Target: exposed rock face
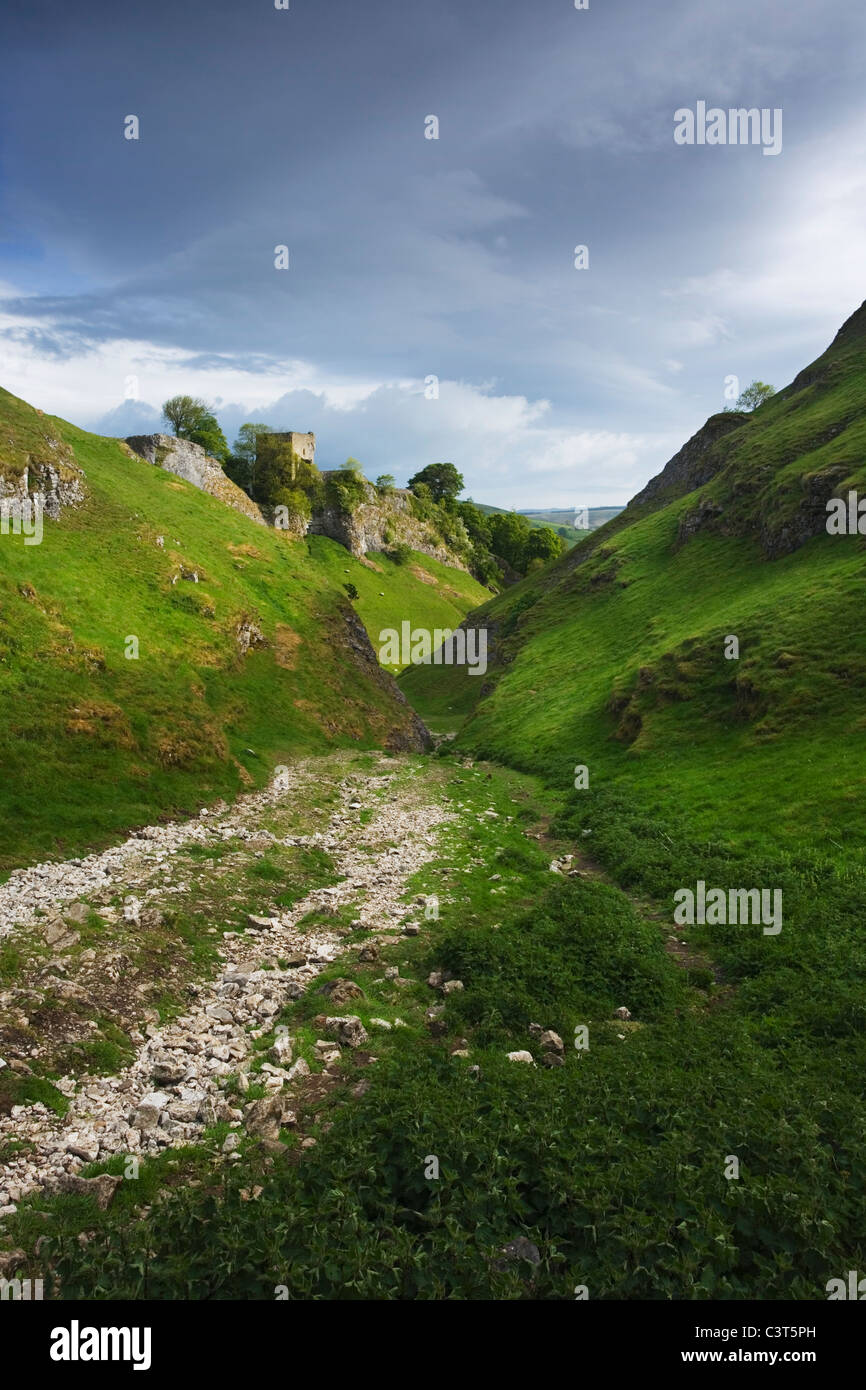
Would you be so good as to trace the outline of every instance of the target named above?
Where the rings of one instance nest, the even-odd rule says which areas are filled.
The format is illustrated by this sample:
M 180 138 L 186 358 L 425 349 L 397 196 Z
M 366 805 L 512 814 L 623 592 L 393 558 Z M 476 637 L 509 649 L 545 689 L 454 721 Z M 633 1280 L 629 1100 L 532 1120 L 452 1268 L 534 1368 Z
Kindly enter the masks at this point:
M 628 504 L 626 511 L 642 504 L 662 500 L 666 502 L 685 495 L 706 484 L 720 472 L 727 460 L 727 450 L 718 446 L 725 437 L 745 423 L 749 416 L 739 412 L 723 412 L 710 417 L 705 424 L 678 452 L 652 480 Z
M 451 567 L 466 570 L 465 564 L 446 546 L 431 537 L 428 526 L 413 516 L 408 492 L 396 489 L 384 499 L 373 485 L 365 482 L 366 500 L 350 512 L 333 505 L 315 509 L 308 523 L 298 522 L 291 533 L 301 538 L 307 533 L 323 535 L 334 540 L 360 559 L 370 551 L 385 551 L 391 544 L 402 543 Z M 127 437 L 125 443 L 132 451 L 149 462 L 171 472 L 263 525 L 270 525 L 270 517 L 226 476 L 217 460 L 208 456 L 202 447 L 190 441 L 162 434 Z M 329 473 L 321 475 L 327 481 Z
M 835 422 L 805 442 L 798 439 L 788 457 L 777 457 L 771 465 L 757 460 L 746 475 L 735 454 L 727 471 L 731 453 L 726 438 L 749 421 L 750 415 L 731 412 L 713 416 L 628 505 L 625 515 L 642 504 L 662 506 L 695 490 L 708 487 L 679 519 L 677 543 L 684 544 L 699 532 L 709 530 L 727 536 L 754 536 L 767 559 L 774 559 L 792 552 L 826 530 L 826 503 L 851 471 L 846 464 L 834 464 L 801 476 L 799 498 L 775 486 L 779 471 L 808 448 L 817 449 L 844 431 L 845 422 Z M 796 379 L 803 385 L 819 383 L 823 380 L 817 363 Z M 792 386 L 779 393 L 779 398 L 796 394 Z
M 396 489 L 384 499 L 372 484 L 365 483 L 366 500 L 350 513 L 332 506 L 314 510 L 307 529 L 310 533 L 323 535 L 338 542 L 359 559 L 369 551 L 386 551 L 391 544 L 402 543 L 453 568 L 467 569 L 461 560 L 442 543 L 432 539 L 427 526 L 412 514 L 408 491 Z M 330 474 L 326 472 L 322 476 L 326 481 Z
M 432 738 L 426 727 L 409 704 L 404 694 L 390 673 L 380 665 L 366 629 L 354 609 L 347 605 L 345 613 L 348 649 L 356 662 L 366 668 L 368 674 L 387 694 L 390 699 L 405 707 L 406 713 L 405 721 L 393 728 L 384 745 L 391 751 L 424 751 L 432 747 Z
M 765 558 L 774 559 L 793 552 L 815 537 L 826 533 L 827 499 L 844 490 L 843 481 L 850 471 L 846 465 L 837 465 L 813 474 L 804 474 L 800 480 L 800 495 L 793 503 L 781 501 L 768 492 L 765 506 L 761 507 L 754 491 L 743 487 L 736 490 L 729 487 L 719 496 L 700 496 L 695 505 L 679 519 L 678 542 L 683 544 L 700 531 L 710 529 L 722 535 L 756 535 Z M 750 514 L 741 515 L 744 506 L 750 506 Z
M 20 474 L 4 475 L 0 471 L 0 499 L 23 503 L 29 499 L 37 506 L 41 504 L 43 515 L 53 520 L 58 518 L 63 507 L 75 504 L 83 500 L 85 493 L 82 470 L 75 464 L 71 451 L 60 440 L 47 437 L 46 448 L 56 452 L 56 460 L 31 460 Z
M 848 465 L 840 465 L 816 475 L 806 475 L 801 479 L 802 495 L 794 511 L 784 516 L 777 516 L 772 511 L 761 519 L 760 543 L 767 558 L 774 559 L 792 552 L 814 537 L 826 534 L 828 499 L 839 493 L 841 482 L 849 472 Z
M 239 620 L 235 630 L 235 638 L 238 650 L 241 656 L 245 656 L 251 648 L 260 648 L 268 645 L 267 640 L 257 623 L 245 616 Z
M 147 461 L 172 473 L 245 515 L 258 524 L 267 524 L 258 506 L 235 484 L 227 477 L 217 460 L 211 458 L 201 446 L 190 441 L 162 434 L 128 437 L 125 442 L 132 451 Z

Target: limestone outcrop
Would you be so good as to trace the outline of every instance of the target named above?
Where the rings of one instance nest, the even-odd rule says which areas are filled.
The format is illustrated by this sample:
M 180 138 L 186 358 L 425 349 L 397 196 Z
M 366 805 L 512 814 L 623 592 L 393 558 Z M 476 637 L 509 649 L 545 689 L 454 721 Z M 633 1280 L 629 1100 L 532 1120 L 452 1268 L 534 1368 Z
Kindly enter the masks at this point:
M 150 463 L 172 473 L 245 515 L 258 524 L 267 524 L 260 508 L 234 483 L 227 477 L 218 461 L 209 456 L 201 446 L 190 441 L 162 434 L 127 437 L 125 444 L 136 454 Z

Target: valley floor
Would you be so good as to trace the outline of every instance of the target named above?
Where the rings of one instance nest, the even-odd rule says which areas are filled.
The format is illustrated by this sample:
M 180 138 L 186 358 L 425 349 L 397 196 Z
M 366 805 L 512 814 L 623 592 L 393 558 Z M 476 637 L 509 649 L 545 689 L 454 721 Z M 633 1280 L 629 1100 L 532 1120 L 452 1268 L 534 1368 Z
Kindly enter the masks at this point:
M 130 989 L 128 971 L 135 940 L 165 926 L 166 916 L 185 909 L 201 917 L 207 879 L 226 880 L 234 891 L 244 871 L 260 869 L 266 854 L 300 847 L 327 857 L 336 886 L 317 887 L 271 917 L 247 913 L 239 931 L 203 930 L 220 938 L 218 972 L 204 982 L 180 986 L 184 1012 L 169 1006 L 165 1025 L 154 1007 L 140 1013 L 144 1031 L 131 1029 L 135 1058 L 118 1073 L 93 1077 L 76 1069 L 51 1083 L 68 1106 L 13 1104 L 0 1121 L 0 1154 L 13 1150 L 0 1169 L 0 1216 L 11 1214 L 20 1198 L 35 1189 L 60 1187 L 86 1163 L 118 1155 L 153 1155 L 173 1145 L 193 1143 L 218 1119 L 239 1127 L 244 1112 L 224 1099 L 225 1078 L 240 1077 L 244 1095 L 253 1048 L 287 1001 L 297 997 L 339 952 L 346 927 L 327 928 L 350 914 L 367 943 L 385 942 L 401 931 L 405 882 L 433 855 L 433 831 L 447 813 L 419 784 L 420 769 L 383 758 L 374 776 L 354 771 L 352 757 L 318 759 L 287 770 L 268 791 L 242 798 L 234 807 L 194 821 L 145 829 L 115 849 L 72 864 L 52 863 L 16 873 L 0 890 L 0 916 L 33 929 L 53 954 L 35 953 L 0 1000 L 9 1014 L 9 1039 L 34 1043 L 10 1067 L 25 1092 L 35 1064 L 43 1070 L 93 1043 L 93 1034 L 117 1032 L 154 991 L 151 980 Z M 304 836 L 278 833 L 291 825 L 295 808 L 320 795 L 327 784 L 334 801 L 323 830 Z M 260 1080 L 271 1095 L 293 1081 L 302 1086 L 311 1069 L 287 1047 L 283 1066 L 264 1061 Z M 50 1028 L 22 1025 L 21 1011 L 51 1013 Z M 90 947 L 78 950 L 88 905 L 96 909 Z M 236 912 L 249 893 L 219 893 L 225 909 Z M 328 1051 L 339 1057 L 336 1040 Z
M 821 1046 L 808 1055 L 750 1014 L 737 982 L 678 930 L 659 895 L 626 896 L 587 855 L 589 843 L 629 845 L 630 821 L 613 831 L 609 806 L 590 802 L 581 820 L 534 778 L 443 749 L 440 758 L 339 752 L 284 768 L 270 787 L 182 823 L 145 828 L 102 855 L 18 871 L 0 891 L 0 1275 L 43 1278 L 55 1298 L 436 1299 L 824 1299 L 826 1281 L 862 1261 L 859 1061 L 846 1041 L 835 1047 L 832 1081 Z

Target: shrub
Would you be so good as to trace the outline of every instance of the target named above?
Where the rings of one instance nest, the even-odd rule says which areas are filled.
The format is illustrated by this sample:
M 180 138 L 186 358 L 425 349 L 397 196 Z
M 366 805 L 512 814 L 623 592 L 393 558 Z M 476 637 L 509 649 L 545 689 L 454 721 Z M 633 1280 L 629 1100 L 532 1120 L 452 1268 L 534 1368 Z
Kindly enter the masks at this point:
M 351 468 L 345 468 L 334 473 L 328 478 L 325 491 L 327 501 L 341 511 L 350 513 L 365 502 L 367 498 L 367 485 L 362 475 Z

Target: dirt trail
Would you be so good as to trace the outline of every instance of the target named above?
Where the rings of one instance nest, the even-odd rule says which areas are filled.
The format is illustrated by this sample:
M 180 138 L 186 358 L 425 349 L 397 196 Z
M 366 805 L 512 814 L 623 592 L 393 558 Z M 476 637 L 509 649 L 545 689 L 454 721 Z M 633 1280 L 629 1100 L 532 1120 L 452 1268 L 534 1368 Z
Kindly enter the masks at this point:
M 57 909 L 84 897 L 128 895 L 124 915 L 136 925 L 170 901 L 171 895 L 191 890 L 186 866 L 181 867 L 181 882 L 171 882 L 175 854 L 182 846 L 215 844 L 228 839 L 319 848 L 329 854 L 342 881 L 332 887 L 315 888 L 290 908 L 250 925 L 244 933 L 223 934 L 219 950 L 221 969 L 212 979 L 186 986 L 193 1003 L 185 1013 L 162 1026 L 155 1011 L 142 1010 L 140 1041 L 134 1061 L 115 1075 L 65 1076 L 54 1084 L 71 1102 L 63 1119 L 41 1103 L 15 1106 L 0 1122 L 0 1202 L 0 1216 L 10 1213 L 25 1194 L 37 1188 L 72 1187 L 83 1164 L 117 1155 L 154 1154 L 167 1147 L 193 1142 L 206 1127 L 221 1119 L 238 1130 L 244 1117 L 241 1097 L 231 1104 L 222 1091 L 227 1075 L 239 1075 L 243 1093 L 255 1039 L 270 1031 L 284 1003 L 299 996 L 338 953 L 353 949 L 339 910 L 353 904 L 355 921 L 384 935 L 401 933 L 412 914 L 403 899 L 408 879 L 435 854 L 436 830 L 450 818 L 422 764 L 385 756 L 369 776 L 332 757 L 309 761 L 282 773 L 269 788 L 196 820 L 142 830 L 121 845 L 90 858 L 20 870 L 0 890 L 0 933 L 12 937 L 46 925 L 36 913 L 48 911 L 58 931 L 69 931 L 69 912 Z M 279 838 L 262 826 L 293 798 L 311 795 L 326 770 L 338 779 L 339 796 L 324 832 Z M 256 1080 L 290 1099 L 292 1083 L 307 1074 L 306 1062 L 292 1062 L 288 1048 L 284 1059 L 276 1054 Z M 298 930 L 298 922 L 311 912 L 335 918 L 335 926 Z M 29 1070 L 26 1059 L 11 1057 L 0 1039 L 0 1056 L 23 1075 Z M 335 1004 L 325 1011 L 339 1016 L 352 1010 Z M 287 968 L 260 968 L 277 957 Z M 215 863 L 209 872 L 226 874 Z

